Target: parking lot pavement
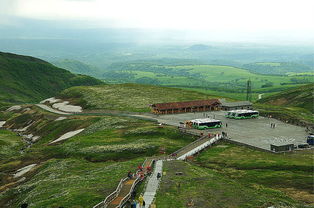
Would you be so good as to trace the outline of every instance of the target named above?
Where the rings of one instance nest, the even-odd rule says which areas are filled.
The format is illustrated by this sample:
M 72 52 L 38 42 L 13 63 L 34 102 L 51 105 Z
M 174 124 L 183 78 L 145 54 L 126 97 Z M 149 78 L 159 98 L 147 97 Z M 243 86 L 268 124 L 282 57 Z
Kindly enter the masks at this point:
M 292 143 L 297 145 L 301 143 L 305 143 L 307 134 L 305 131 L 305 128 L 288 124 L 278 120 L 271 118 L 260 117 L 255 119 L 250 119 L 238 120 L 225 118 L 224 116 L 226 112 L 224 111 L 201 112 L 191 113 L 177 114 L 161 115 L 157 116 L 158 121 L 169 125 L 180 126 L 180 122 L 198 118 L 203 118 L 207 117 L 217 119 L 222 121 L 224 127 L 217 129 L 213 129 L 202 131 L 205 135 L 210 132 L 221 132 L 223 131 L 227 133 L 229 138 L 233 140 L 248 144 L 265 149 L 270 150 L 270 144 L 290 144 Z M 275 123 L 276 127 L 271 129 L 270 123 Z M 227 122 L 228 127 L 225 126 Z

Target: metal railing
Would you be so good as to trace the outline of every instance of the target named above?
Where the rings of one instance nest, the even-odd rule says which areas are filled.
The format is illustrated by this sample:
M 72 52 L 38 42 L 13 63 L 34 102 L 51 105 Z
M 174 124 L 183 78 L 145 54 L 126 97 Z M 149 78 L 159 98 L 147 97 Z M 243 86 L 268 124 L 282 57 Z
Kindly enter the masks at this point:
M 171 154 L 176 154 L 185 149 L 193 145 L 198 142 L 203 140 L 209 136 L 207 135 L 205 135 L 196 140 L 191 143 L 190 143 L 187 145 L 181 148 L 173 153 Z M 171 156 L 170 154 L 169 156 Z
M 120 182 L 117 187 L 116 190 L 106 197 L 105 200 L 99 203 L 92 208 L 106 208 L 119 194 L 123 186 L 124 182 L 128 180 L 127 176 L 126 178 L 120 180 Z M 128 194 L 121 200 L 119 204 L 116 208 L 120 208 L 128 201 L 131 196 L 132 192 L 133 192 L 135 187 L 141 180 L 140 176 L 139 178 L 138 176 L 135 181 L 133 183 Z M 137 170 L 136 173 L 137 177 L 140 171 L 141 170 Z M 142 165 L 143 166 L 144 166 L 147 160 L 146 158 Z M 152 159 L 150 163 L 150 167 L 152 165 L 153 159 Z
M 121 190 L 123 186 L 123 183 L 129 178 L 123 178 L 125 179 L 121 179 L 115 191 L 113 192 L 105 198 L 105 200 L 99 203 L 92 208 L 103 208 L 107 207 L 110 202 L 111 202 L 117 197 Z

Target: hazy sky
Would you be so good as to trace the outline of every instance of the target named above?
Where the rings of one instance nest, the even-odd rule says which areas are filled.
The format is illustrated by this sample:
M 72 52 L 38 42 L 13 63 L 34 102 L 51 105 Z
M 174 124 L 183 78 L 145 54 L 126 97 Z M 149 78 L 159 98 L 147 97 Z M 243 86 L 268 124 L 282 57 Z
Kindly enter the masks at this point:
M 314 0 L 0 0 L 0 26 L 19 25 L 15 18 L 23 19 L 76 22 L 75 27 L 88 28 L 94 27 L 98 28 L 105 27 L 123 28 L 168 29 L 197 30 L 227 32 L 238 34 L 245 32 L 259 34 L 257 33 L 280 35 L 289 38 L 290 32 L 292 37 L 302 39 L 302 38 L 309 39 L 314 36 Z M 83 24 L 76 24 L 80 22 Z

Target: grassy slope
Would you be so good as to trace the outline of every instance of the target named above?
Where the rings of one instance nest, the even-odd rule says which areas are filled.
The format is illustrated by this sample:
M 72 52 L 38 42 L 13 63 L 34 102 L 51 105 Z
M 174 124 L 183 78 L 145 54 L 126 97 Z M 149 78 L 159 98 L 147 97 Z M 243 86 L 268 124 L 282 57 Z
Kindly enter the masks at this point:
M 102 82 L 94 78 L 81 75 L 75 75 L 63 69 L 56 67 L 45 61 L 32 57 L 0 52 L 0 105 L 4 105 L 6 103 L 15 103 L 36 102 L 44 98 L 55 95 L 58 92 L 64 89 L 72 86 L 101 84 Z
M 134 112 L 150 112 L 149 104 L 166 102 L 183 101 L 195 100 L 199 99 L 203 99 L 216 98 L 213 96 L 207 95 L 202 93 L 189 91 L 180 89 L 163 87 L 147 85 L 133 84 L 114 84 L 110 85 L 95 86 L 85 87 L 74 87 L 64 90 L 60 95 L 68 99 L 74 98 L 74 102 L 85 105 L 84 107 L 91 109 L 103 109 L 124 110 Z
M 306 126 L 313 126 L 314 120 L 313 114 L 314 110 L 314 99 L 313 92 L 314 84 L 310 84 L 301 87 L 295 88 L 278 93 L 271 95 L 273 96 L 266 97 L 260 100 L 255 104 L 255 108 L 256 108 L 260 111 L 262 115 L 270 115 L 275 118 L 279 119 L 283 121 L 299 125 Z
M 295 88 L 288 90 L 282 92 L 262 99 L 258 101 L 258 103 L 263 104 L 277 105 L 280 106 L 298 107 L 306 109 L 309 111 L 314 112 L 314 84 L 310 84 L 301 87 Z
M 312 160 L 313 150 L 309 151 L 303 151 L 284 155 L 282 154 L 276 155 L 249 149 L 226 143 L 224 144 L 215 146 L 200 154 L 192 164 L 182 162 L 166 163 L 165 166 L 166 175 L 162 181 L 160 190 L 157 195 L 157 206 L 162 208 L 171 206 L 180 207 L 185 207 L 188 202 L 193 199 L 196 207 L 268 207 L 272 205 L 284 205 L 284 207 L 303 207 L 303 203 L 310 204 L 314 204 L 312 196 L 313 165 L 310 161 Z M 183 172 L 183 176 L 176 176 L 175 172 Z
M 20 128 L 26 125 L 31 120 L 36 121 L 25 134 L 33 133 L 42 137 L 38 142 L 34 144 L 22 155 L 16 151 L 13 156 L 10 152 L 5 151 L 6 157 L 0 159 L 0 191 L 6 185 L 11 184 L 11 188 L 4 192 L 0 193 L 0 207 L 16 207 L 23 202 L 29 202 L 31 207 L 90 207 L 98 202 L 115 189 L 120 179 L 126 176 L 127 170 L 135 170 L 138 164 L 142 163 L 147 156 L 158 154 L 161 148 L 165 148 L 168 154 L 193 141 L 193 137 L 181 135 L 174 127 L 159 128 L 155 123 L 126 117 L 106 116 L 101 117 L 95 116 L 72 116 L 65 120 L 59 121 L 54 121 L 58 116 L 41 110 L 36 107 L 31 107 L 32 109 L 26 112 L 21 111 L 10 115 L 6 125 L 12 128 Z M 41 164 L 35 170 L 25 175 L 27 179 L 21 183 L 11 177 L 15 170 L 31 163 Z M 86 127 L 85 131 L 78 135 L 58 144 L 50 145 L 47 144 L 66 132 Z M 22 141 L 13 134 L 4 129 L 0 134 L 0 140 Z M 1 113 L 1 117 L 8 118 L 7 113 Z

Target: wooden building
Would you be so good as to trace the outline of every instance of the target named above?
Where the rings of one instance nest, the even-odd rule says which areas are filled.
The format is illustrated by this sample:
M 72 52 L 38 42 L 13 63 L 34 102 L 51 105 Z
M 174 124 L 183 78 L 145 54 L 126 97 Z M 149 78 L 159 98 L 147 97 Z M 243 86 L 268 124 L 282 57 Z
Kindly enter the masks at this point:
M 180 113 L 193 112 L 214 111 L 220 110 L 221 106 L 220 100 L 216 99 L 210 99 L 208 100 L 201 100 L 191 101 L 181 102 L 161 103 L 153 104 L 151 105 L 152 111 L 153 113 L 158 114 L 171 114 Z

